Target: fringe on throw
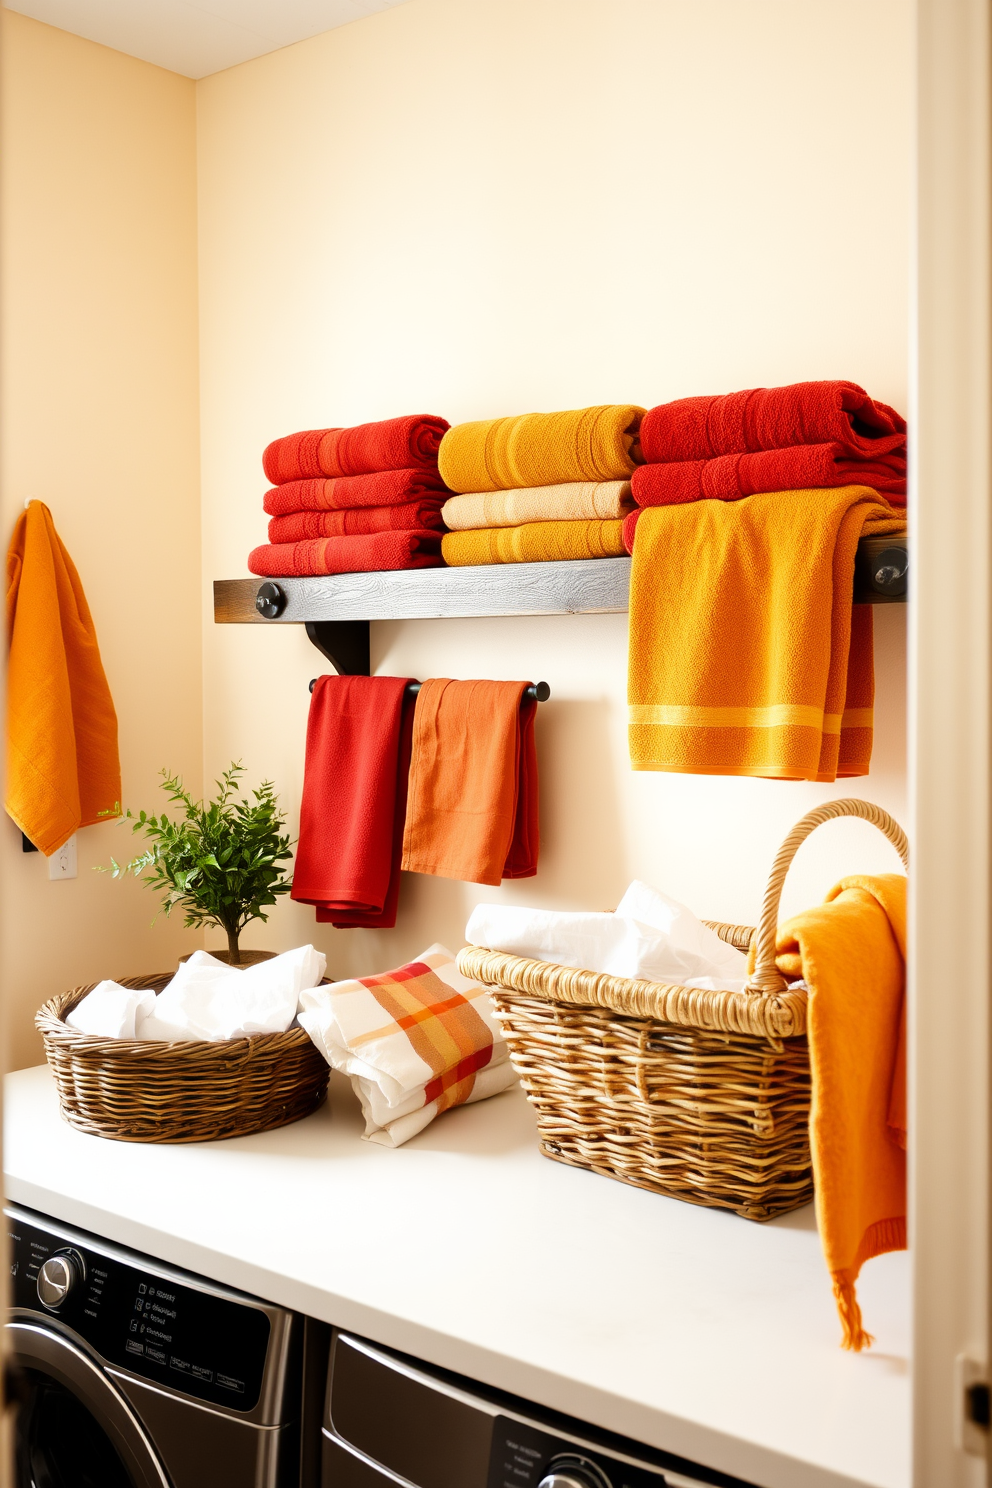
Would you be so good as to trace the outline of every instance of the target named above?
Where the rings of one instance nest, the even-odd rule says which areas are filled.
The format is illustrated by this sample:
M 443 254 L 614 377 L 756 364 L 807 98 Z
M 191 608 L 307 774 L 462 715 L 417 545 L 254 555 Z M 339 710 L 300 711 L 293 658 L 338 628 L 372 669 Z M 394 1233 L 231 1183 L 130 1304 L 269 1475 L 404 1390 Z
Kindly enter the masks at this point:
M 855 1284 L 861 1268 L 865 1261 L 881 1254 L 906 1248 L 906 1219 L 902 1216 L 877 1222 L 866 1231 L 858 1248 L 853 1267 L 832 1272 L 833 1292 L 843 1331 L 841 1347 L 847 1350 L 859 1352 L 875 1343 L 875 1338 L 864 1329 L 861 1310 L 857 1298 Z

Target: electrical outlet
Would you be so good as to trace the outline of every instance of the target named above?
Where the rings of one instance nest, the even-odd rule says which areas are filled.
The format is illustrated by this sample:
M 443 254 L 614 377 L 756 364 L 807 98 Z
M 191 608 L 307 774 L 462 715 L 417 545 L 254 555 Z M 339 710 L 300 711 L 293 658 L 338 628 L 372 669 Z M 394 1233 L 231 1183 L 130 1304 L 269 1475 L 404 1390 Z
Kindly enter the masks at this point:
M 76 837 L 74 833 L 67 841 L 48 858 L 48 871 L 49 879 L 53 881 L 59 881 L 77 878 L 77 848 Z

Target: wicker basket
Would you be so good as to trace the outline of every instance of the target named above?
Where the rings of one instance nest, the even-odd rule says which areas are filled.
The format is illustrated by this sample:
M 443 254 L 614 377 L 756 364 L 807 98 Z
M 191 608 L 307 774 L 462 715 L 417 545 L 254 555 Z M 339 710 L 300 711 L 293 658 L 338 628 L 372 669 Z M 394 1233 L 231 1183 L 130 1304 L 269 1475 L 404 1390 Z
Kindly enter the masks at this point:
M 473 947 L 464 948 L 458 959 L 459 970 L 490 988 L 515 1068 L 537 1113 L 541 1151 L 553 1158 L 690 1202 L 731 1209 L 749 1219 L 765 1220 L 808 1202 L 814 1194 L 808 1136 L 810 1077 L 804 989 L 790 990 L 774 962 L 778 909 L 785 874 L 800 844 L 817 825 L 839 816 L 856 816 L 879 826 L 908 863 L 905 833 L 883 810 L 863 800 L 847 799 L 828 803 L 803 817 L 781 847 L 768 882 L 757 935 L 756 968 L 742 993 L 712 992 L 592 973 Z M 754 934 L 750 928 L 708 922 L 723 939 L 746 951 Z
M 47 1058 L 55 1077 L 64 1119 L 86 1133 L 127 1141 L 181 1143 L 241 1136 L 289 1124 L 314 1112 L 325 1099 L 330 1069 L 304 1030 L 296 1025 L 286 1032 L 213 1042 L 171 1042 L 107 1039 L 81 1033 L 64 1023 L 65 1016 L 92 988 L 91 984 L 60 994 L 43 1005 L 34 1019 L 44 1041 Z M 161 991 L 173 974 L 121 979 L 122 986 Z

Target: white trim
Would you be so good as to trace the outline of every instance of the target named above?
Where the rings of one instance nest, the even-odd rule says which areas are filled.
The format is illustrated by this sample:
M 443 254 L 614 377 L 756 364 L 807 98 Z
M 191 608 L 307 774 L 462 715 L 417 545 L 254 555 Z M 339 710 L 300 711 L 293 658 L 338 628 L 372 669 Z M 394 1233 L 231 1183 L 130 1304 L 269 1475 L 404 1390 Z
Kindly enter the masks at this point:
M 910 780 L 913 850 L 910 928 L 910 1241 L 913 1254 L 914 1488 L 972 1488 L 986 1481 L 984 1465 L 954 1447 L 954 1360 L 958 1354 L 984 1354 L 986 1339 L 990 794 L 990 395 L 990 45 L 988 0 L 917 0 L 917 203 L 909 514 L 914 543 L 910 603 Z

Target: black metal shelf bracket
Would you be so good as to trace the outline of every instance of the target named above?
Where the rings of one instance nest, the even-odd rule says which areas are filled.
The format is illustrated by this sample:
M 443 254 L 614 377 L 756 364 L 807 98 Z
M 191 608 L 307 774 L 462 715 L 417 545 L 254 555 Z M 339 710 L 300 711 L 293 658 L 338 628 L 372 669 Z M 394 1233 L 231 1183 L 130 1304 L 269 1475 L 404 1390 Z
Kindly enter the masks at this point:
M 370 654 L 370 622 L 366 620 L 349 620 L 345 621 L 306 621 L 305 626 L 308 637 L 314 646 L 325 656 L 340 675 L 371 675 Z

